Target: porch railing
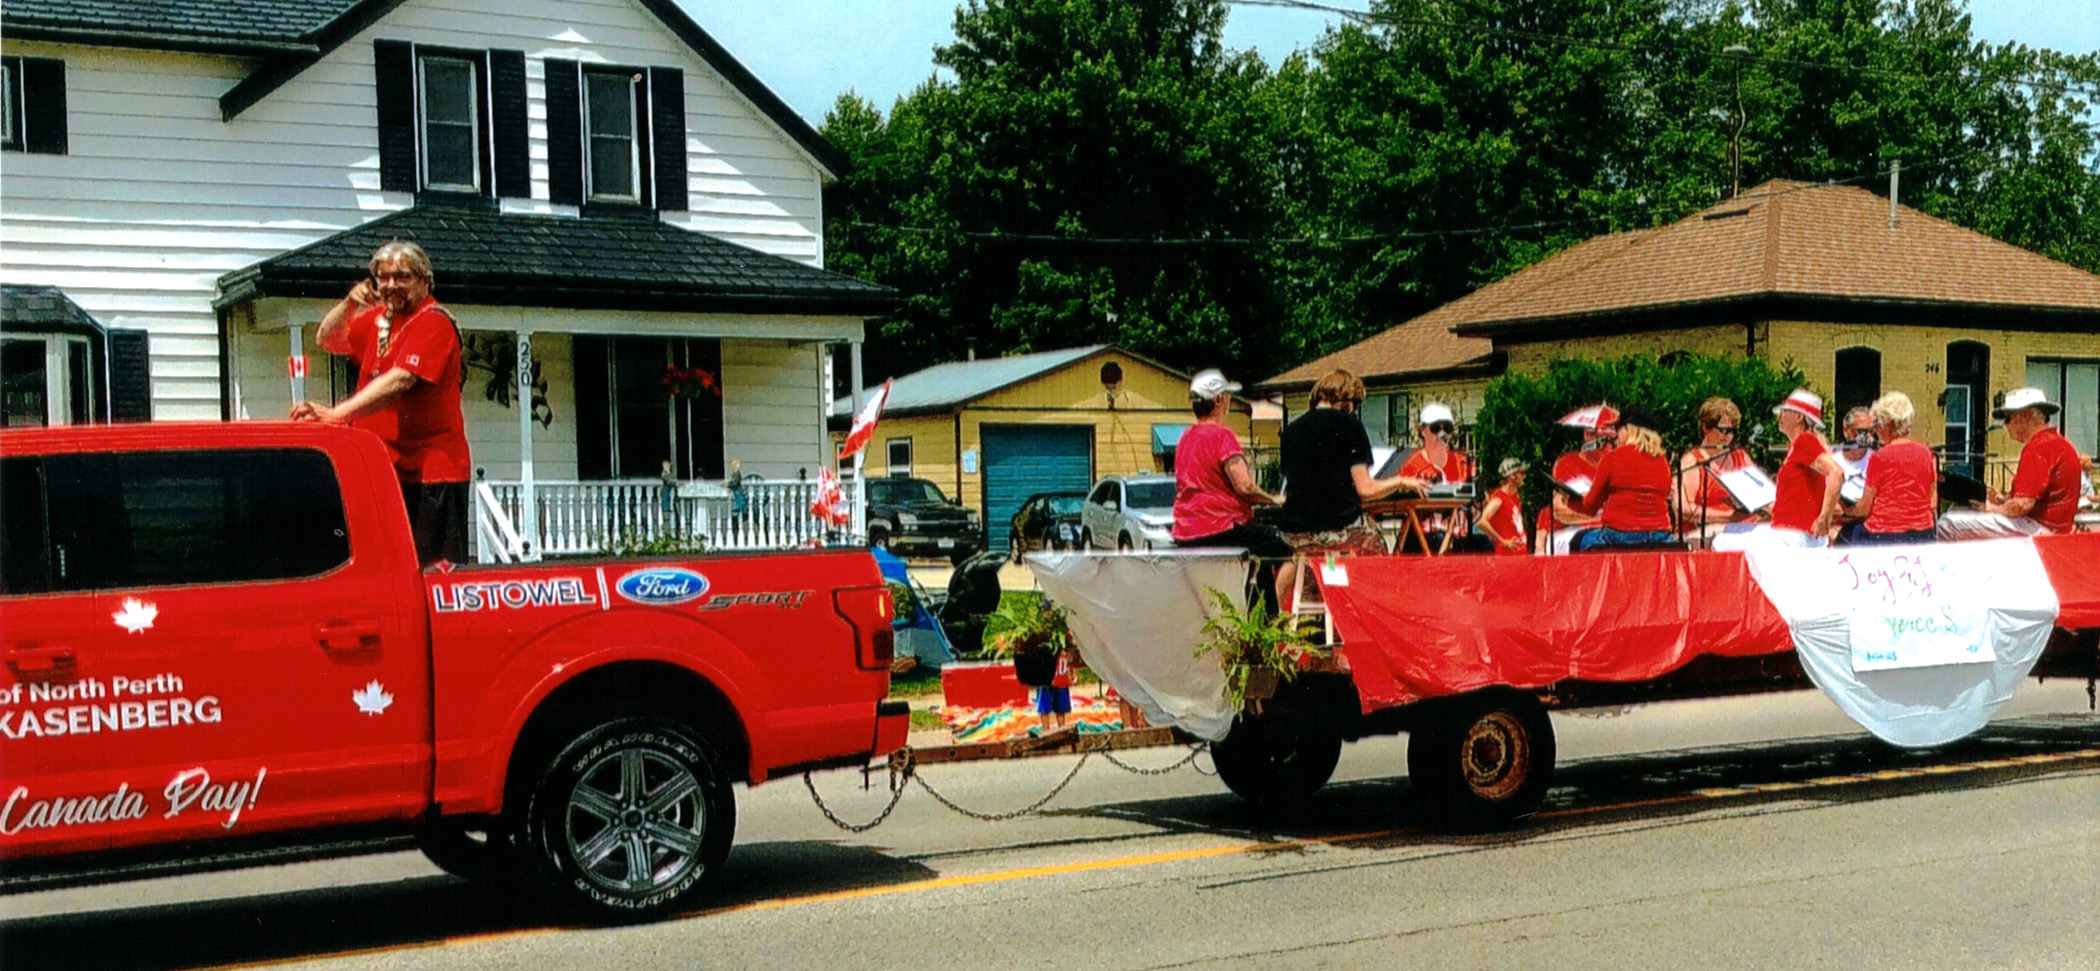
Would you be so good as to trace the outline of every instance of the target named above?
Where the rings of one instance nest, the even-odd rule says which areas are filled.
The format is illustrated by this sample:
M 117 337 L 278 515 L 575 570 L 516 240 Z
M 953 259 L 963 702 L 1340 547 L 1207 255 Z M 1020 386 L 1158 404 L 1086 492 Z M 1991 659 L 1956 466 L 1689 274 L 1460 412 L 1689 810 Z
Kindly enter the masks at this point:
M 649 544 L 669 545 L 692 540 L 708 550 L 782 549 L 814 544 L 834 537 L 832 529 L 809 512 L 818 487 L 814 481 L 746 482 L 738 495 L 721 482 L 685 483 L 667 495 L 659 480 L 575 481 L 538 481 L 534 483 L 535 509 L 530 514 L 538 528 L 539 550 L 527 554 L 521 550 L 528 512 L 522 508 L 523 486 L 515 481 L 484 481 L 476 491 L 480 562 L 506 562 L 510 559 L 592 555 Z

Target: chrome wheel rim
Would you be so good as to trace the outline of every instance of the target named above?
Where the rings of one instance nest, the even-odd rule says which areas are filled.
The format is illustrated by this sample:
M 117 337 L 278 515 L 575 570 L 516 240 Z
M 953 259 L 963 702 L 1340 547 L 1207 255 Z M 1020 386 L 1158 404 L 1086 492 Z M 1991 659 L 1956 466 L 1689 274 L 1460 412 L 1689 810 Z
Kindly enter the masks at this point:
M 1530 740 L 1527 732 L 1515 716 L 1507 712 L 1495 711 L 1482 716 L 1469 727 L 1460 749 L 1463 774 L 1468 785 L 1481 797 L 1490 801 L 1508 798 L 1521 788 L 1528 777 Z
M 601 889 L 621 895 L 646 894 L 675 884 L 698 866 L 705 835 L 705 798 L 698 779 L 688 766 L 659 752 L 633 748 L 610 752 L 585 768 L 570 791 L 563 828 L 569 854 L 584 878 Z

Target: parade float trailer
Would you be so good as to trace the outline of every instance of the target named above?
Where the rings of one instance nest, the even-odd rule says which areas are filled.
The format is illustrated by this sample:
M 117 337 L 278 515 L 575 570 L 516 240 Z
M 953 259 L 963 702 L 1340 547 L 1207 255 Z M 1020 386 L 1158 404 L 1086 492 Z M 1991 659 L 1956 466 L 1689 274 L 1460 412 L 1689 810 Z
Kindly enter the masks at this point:
M 1345 741 L 1408 732 L 1408 777 L 1425 810 L 1455 827 L 1496 825 L 1527 817 L 1539 807 L 1552 778 L 1556 749 L 1549 711 L 1818 688 L 1878 738 L 1906 748 L 1945 744 L 1978 730 L 2027 676 L 2085 678 L 2100 676 L 2100 533 L 1945 545 L 1730 553 L 1637 552 L 1566 557 L 1341 557 L 1308 563 L 1322 602 L 1298 608 L 1330 632 L 1333 652 L 1284 685 L 1254 713 L 1230 707 L 1216 661 L 1190 657 L 1205 619 L 1207 590 L 1245 591 L 1246 563 L 1232 552 L 1029 555 L 1043 591 L 1070 612 L 1075 641 L 1089 666 L 1159 727 L 1209 742 L 1220 777 L 1236 794 L 1259 804 L 1289 804 L 1326 784 Z

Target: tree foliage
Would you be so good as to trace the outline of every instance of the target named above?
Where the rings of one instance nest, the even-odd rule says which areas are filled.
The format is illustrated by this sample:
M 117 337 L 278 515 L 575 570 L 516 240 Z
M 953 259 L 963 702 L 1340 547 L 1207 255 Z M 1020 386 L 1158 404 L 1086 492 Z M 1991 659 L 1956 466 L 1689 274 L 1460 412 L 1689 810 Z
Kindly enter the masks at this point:
M 1738 440 L 1747 443 L 1756 436 L 1766 443 L 1779 441 L 1770 412 L 1792 390 L 1805 384 L 1802 373 L 1789 362 L 1776 367 L 1760 357 L 1745 359 L 1689 354 L 1672 356 L 1667 364 L 1648 356 L 1630 356 L 1615 360 L 1555 360 L 1540 374 L 1509 373 L 1492 380 L 1472 431 L 1476 465 L 1487 478 L 1505 457 L 1523 459 L 1536 473 L 1527 477 L 1524 498 L 1531 509 L 1551 501 L 1546 474 L 1558 456 L 1579 443 L 1579 434 L 1550 420 L 1590 404 L 1639 402 L 1651 408 L 1666 446 L 1673 454 L 1701 441 L 1696 412 L 1706 399 L 1717 397 L 1733 401 L 1744 414 Z M 1754 431 L 1760 424 L 1768 429 L 1761 437 Z
M 934 51 L 935 75 L 888 110 L 843 95 L 822 128 L 854 164 L 826 193 L 828 248 L 835 268 L 899 288 L 909 299 L 870 341 L 871 379 L 962 357 L 1113 340 L 1185 368 L 1221 365 L 1256 379 L 1366 337 L 1598 233 L 1663 224 L 1712 204 L 1731 188 L 1727 148 L 1739 124 L 1742 187 L 1774 178 L 1852 181 L 1883 192 L 1889 166 L 1903 163 L 1902 202 L 2074 265 L 2100 272 L 2100 56 L 1977 41 L 1961 0 L 1375 0 L 1365 21 L 1340 23 L 1309 49 L 1271 68 L 1222 44 L 1223 0 L 971 0 L 955 14 L 955 42 Z

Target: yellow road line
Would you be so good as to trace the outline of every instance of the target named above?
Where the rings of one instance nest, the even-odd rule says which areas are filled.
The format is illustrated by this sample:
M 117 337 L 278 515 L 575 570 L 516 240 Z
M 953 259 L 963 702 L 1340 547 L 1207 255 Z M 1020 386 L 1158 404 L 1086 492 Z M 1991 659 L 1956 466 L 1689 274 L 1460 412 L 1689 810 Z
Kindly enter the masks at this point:
M 943 889 L 1277 851 L 1322 844 L 1350 843 L 1421 832 L 1416 826 L 1343 835 L 1215 845 L 1189 849 L 963 875 L 762 900 L 684 914 L 672 919 L 682 920 Z M 2100 758 L 2100 748 L 1872 773 L 1831 776 L 1795 782 L 1746 784 L 1742 786 L 1703 788 L 1681 795 L 1536 813 L 1534 819 L 1557 819 L 1692 802 L 1731 799 L 1802 788 L 1817 787 L 2040 764 L 2048 764 Z M 328 960 L 542 936 L 566 930 L 562 926 L 467 933 L 430 940 L 212 966 L 198 971 L 229 971 L 264 968 L 318 960 Z

